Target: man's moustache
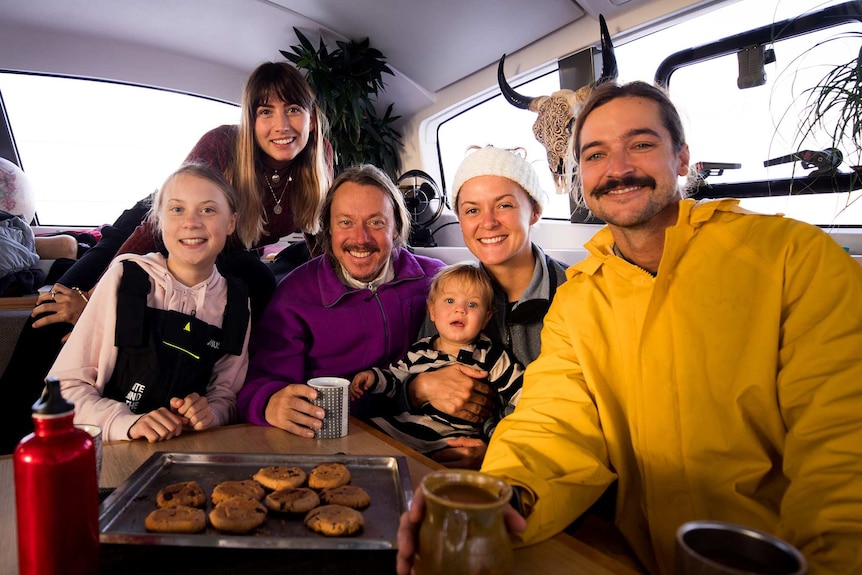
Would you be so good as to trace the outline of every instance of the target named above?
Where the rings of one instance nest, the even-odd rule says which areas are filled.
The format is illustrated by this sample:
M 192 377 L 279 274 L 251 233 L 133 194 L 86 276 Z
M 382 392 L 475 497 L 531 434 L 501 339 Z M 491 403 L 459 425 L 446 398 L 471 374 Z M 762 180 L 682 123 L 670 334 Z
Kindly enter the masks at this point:
M 656 182 L 652 177 L 646 176 L 628 176 L 620 179 L 611 179 L 593 189 L 591 193 L 592 197 L 597 197 L 603 195 L 612 190 L 629 187 L 645 187 L 654 189 L 656 186 Z
M 360 244 L 362 245 L 355 244 L 350 245 L 345 245 L 343 248 L 344 251 L 362 251 L 375 252 L 379 251 L 379 247 L 375 244 Z

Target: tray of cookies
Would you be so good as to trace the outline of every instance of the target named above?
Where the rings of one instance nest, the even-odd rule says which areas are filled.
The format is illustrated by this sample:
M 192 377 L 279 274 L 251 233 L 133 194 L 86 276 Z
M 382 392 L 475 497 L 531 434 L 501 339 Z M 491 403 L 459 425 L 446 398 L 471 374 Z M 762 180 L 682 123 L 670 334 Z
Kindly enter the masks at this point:
M 406 459 L 402 456 L 377 456 L 159 452 L 154 454 L 100 504 L 100 543 L 235 548 L 307 549 L 396 549 L 400 514 L 408 508 L 413 495 Z

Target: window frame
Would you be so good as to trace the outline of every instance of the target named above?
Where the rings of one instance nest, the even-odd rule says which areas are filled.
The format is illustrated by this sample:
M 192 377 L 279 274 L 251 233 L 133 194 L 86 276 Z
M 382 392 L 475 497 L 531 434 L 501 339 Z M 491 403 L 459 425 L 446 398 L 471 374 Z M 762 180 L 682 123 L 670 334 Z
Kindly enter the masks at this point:
M 655 83 L 664 87 L 672 94 L 671 79 L 674 72 L 689 66 L 737 53 L 748 47 L 756 45 L 764 46 L 846 24 L 862 23 L 862 7 L 859 2 L 847 2 L 781 21 L 717 40 L 703 45 L 678 51 L 665 58 L 658 67 L 655 76 Z M 714 198 L 764 198 L 782 195 L 800 195 L 850 193 L 862 189 L 862 174 L 853 171 L 814 175 L 806 173 L 786 178 L 775 178 L 729 183 L 706 183 L 706 177 L 697 179 L 695 188 L 689 196 L 695 199 Z M 828 224 L 829 228 L 859 228 L 857 224 Z

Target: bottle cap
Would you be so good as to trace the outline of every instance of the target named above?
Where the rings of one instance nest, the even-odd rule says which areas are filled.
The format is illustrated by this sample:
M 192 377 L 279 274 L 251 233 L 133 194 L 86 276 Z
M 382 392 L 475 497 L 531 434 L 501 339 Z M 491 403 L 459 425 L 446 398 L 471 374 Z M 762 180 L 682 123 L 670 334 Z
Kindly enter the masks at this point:
M 45 379 L 45 388 L 40 398 L 32 405 L 33 415 L 50 416 L 61 415 L 69 413 L 74 410 L 74 404 L 64 399 L 60 392 L 60 382 L 58 378 L 52 376 Z

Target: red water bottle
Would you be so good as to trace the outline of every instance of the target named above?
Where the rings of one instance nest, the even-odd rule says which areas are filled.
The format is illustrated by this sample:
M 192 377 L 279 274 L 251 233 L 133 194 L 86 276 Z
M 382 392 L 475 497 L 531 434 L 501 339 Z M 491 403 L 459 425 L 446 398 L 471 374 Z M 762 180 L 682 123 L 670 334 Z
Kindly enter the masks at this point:
M 94 574 L 99 572 L 99 548 L 98 491 L 94 442 L 89 434 L 73 426 L 74 405 L 63 398 L 60 392 L 58 379 L 48 377 L 43 395 L 33 406 L 34 433 L 24 437 L 14 451 L 14 468 L 16 503 L 19 571 L 21 575 Z

